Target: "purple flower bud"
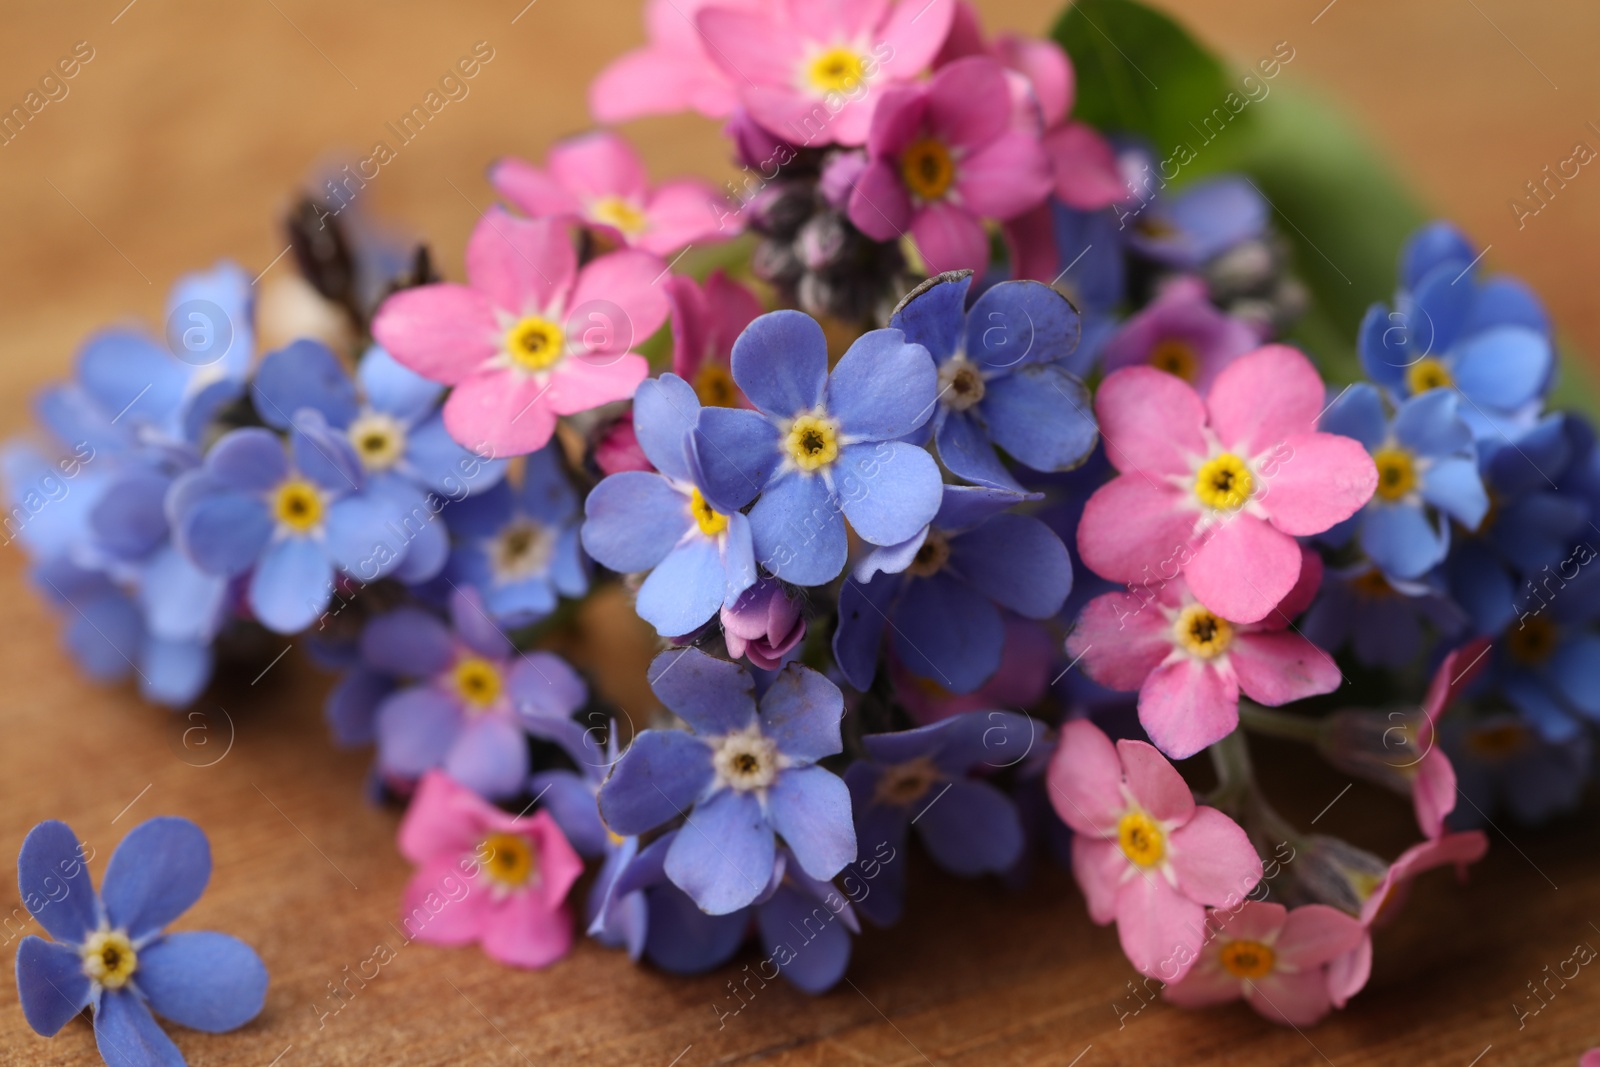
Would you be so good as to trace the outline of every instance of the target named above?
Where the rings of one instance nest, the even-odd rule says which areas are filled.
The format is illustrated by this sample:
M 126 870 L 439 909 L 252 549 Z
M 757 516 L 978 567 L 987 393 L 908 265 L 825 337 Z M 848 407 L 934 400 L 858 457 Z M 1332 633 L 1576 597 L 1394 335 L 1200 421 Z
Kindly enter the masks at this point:
M 822 196 L 831 205 L 842 212 L 846 210 L 858 180 L 868 167 L 866 153 L 859 151 L 845 151 L 833 154 L 823 163 L 819 187 Z
M 795 159 L 797 150 L 786 142 L 773 136 L 751 118 L 745 110 L 739 109 L 731 116 L 724 129 L 724 133 L 734 144 L 738 162 L 744 166 L 761 171 L 770 178 L 773 171 L 785 161 Z
M 797 601 L 789 596 L 783 584 L 775 579 L 763 578 L 745 591 L 731 607 L 724 605 L 720 615 L 729 654 L 735 659 L 744 657 L 755 667 L 770 670 L 780 667 L 786 654 L 798 646 L 806 632 L 806 625 Z

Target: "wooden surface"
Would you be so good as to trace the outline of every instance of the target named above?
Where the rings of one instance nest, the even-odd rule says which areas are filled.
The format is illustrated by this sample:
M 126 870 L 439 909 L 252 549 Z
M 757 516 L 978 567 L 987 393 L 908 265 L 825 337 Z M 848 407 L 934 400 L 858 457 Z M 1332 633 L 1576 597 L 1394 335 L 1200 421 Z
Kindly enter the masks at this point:
M 18 551 L 0 552 L 0 853 L 9 865 L 27 828 L 44 817 L 66 818 L 103 859 L 131 824 L 160 812 L 190 816 L 210 831 L 216 862 L 211 889 L 181 926 L 228 930 L 257 946 L 273 976 L 263 1016 L 231 1036 L 175 1032 L 192 1065 L 426 1064 L 1082 1064 L 1567 1064 L 1600 1039 L 1600 977 L 1585 971 L 1519 1032 L 1512 1005 L 1581 941 L 1600 942 L 1600 847 L 1591 817 L 1530 832 L 1507 824 L 1467 887 L 1436 874 L 1420 885 L 1400 923 L 1378 935 L 1376 978 L 1349 1010 L 1303 1034 L 1266 1024 L 1242 1007 L 1193 1014 L 1155 1005 L 1118 1025 L 1132 975 L 1109 930 L 1090 925 L 1069 876 L 1048 870 L 1021 894 L 916 869 L 906 922 L 860 939 L 847 985 L 817 1000 L 771 984 L 719 1028 L 727 982 L 753 954 L 704 979 L 668 978 L 585 942 L 559 966 L 531 975 L 494 966 L 476 951 L 407 946 L 339 1012 L 325 1017 L 327 987 L 400 938 L 391 923 L 407 869 L 392 847 L 396 815 L 362 800 L 366 755 L 333 752 L 319 721 L 327 681 L 292 653 L 255 685 L 221 686 L 191 721 L 80 680 L 58 645 L 59 624 L 27 587 Z M 601 63 L 642 38 L 635 0 L 312 3 L 308 0 L 10 2 L 0 18 L 0 103 L 7 108 L 80 40 L 96 55 L 0 159 L 0 429 L 20 428 L 32 390 L 65 372 L 75 343 L 93 326 L 124 315 L 154 317 L 175 274 L 230 255 L 259 272 L 285 247 L 274 223 L 290 189 L 333 147 L 362 153 L 480 39 L 496 57 L 362 195 L 432 243 L 449 273 L 488 194 L 481 168 L 500 152 L 529 154 L 584 125 L 583 89 Z M 1283 80 L 1336 95 L 1365 123 L 1435 210 L 1458 219 L 1491 248 L 1489 262 L 1530 278 L 1575 341 L 1600 353 L 1600 306 L 1592 303 L 1600 213 L 1600 179 L 1584 172 L 1520 232 L 1506 201 L 1581 139 L 1600 146 L 1600 67 L 1592 55 L 1600 14 L 1595 4 L 1460 0 L 1207 0 L 1172 5 L 1220 49 L 1247 64 L 1288 39 L 1297 53 Z M 97 1063 L 88 1026 L 76 1023 L 50 1042 L 26 1030 L 10 978 L 0 978 L 0 1064 Z M 686 168 L 716 174 L 722 151 L 710 125 L 686 117 L 634 126 L 658 177 Z M 1394 855 L 1406 844 L 1404 807 L 1355 788 L 1318 823 Z M 1347 783 L 1280 748 L 1259 748 L 1263 774 L 1303 825 Z M 1054 13 L 1038 0 L 979 0 L 992 25 L 1040 30 Z M 0 882 L 7 973 L 23 917 L 9 873 Z M 604 676 L 616 693 L 638 694 L 640 678 Z M 261 280 L 265 288 L 288 270 L 281 260 Z

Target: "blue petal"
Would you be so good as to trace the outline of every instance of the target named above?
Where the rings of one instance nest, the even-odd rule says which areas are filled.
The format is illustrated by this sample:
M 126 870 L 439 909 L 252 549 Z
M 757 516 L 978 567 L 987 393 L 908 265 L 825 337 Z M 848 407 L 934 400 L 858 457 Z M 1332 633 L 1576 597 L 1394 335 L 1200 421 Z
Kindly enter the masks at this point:
M 725 572 L 724 603 L 731 605 L 758 580 L 759 575 L 754 555 L 753 540 L 747 515 L 736 512 L 728 516 L 729 524 L 721 546 L 723 567 Z
M 1392 312 L 1382 304 L 1373 304 L 1365 313 L 1358 332 L 1358 348 L 1363 369 L 1375 382 L 1392 390 L 1402 389 L 1406 379 L 1406 367 L 1415 361 L 1416 357 L 1408 353 L 1406 341 L 1409 335 L 1405 318 L 1400 312 Z
M 297 633 L 312 625 L 327 607 L 333 594 L 334 568 L 320 545 L 310 540 L 290 537 L 279 541 L 267 548 L 251 578 L 248 591 L 248 602 L 256 618 L 269 629 L 282 634 Z
M 363 475 L 358 457 L 344 436 L 331 430 L 320 412 L 303 409 L 294 416 L 294 427 L 290 435 L 290 445 L 295 467 L 304 475 L 336 495 L 359 490 L 363 483 Z
M 434 408 L 445 387 L 420 375 L 400 364 L 381 346 L 374 344 L 367 349 L 357 369 L 357 379 L 362 393 L 373 409 L 393 416 L 408 426 L 416 424 Z
M 34 397 L 33 413 L 59 444 L 88 449 L 89 455 L 100 452 L 118 452 L 131 445 L 132 427 L 110 423 L 114 413 L 106 413 L 77 385 L 69 383 L 45 387 Z
M 78 357 L 76 379 L 107 415 L 136 425 L 142 422 L 165 428 L 169 426 L 179 408 L 189 377 L 189 369 L 144 334 L 124 329 L 113 329 L 97 334 L 85 344 Z
M 214 365 L 232 378 L 244 375 L 254 350 L 253 309 L 255 291 L 250 275 L 232 261 L 220 260 L 211 270 L 186 274 L 177 281 L 169 292 L 167 307 L 169 330 L 196 322 L 195 309 L 184 306 L 202 302 L 199 313 L 210 329 L 205 346 L 199 351 L 180 336 L 175 338 L 169 331 L 169 348 L 184 347 L 186 356 L 198 364 Z M 224 321 L 213 321 L 219 311 Z
M 189 819 L 160 815 L 136 826 L 120 842 L 109 861 L 103 881 L 102 896 L 108 919 L 113 928 L 122 928 L 136 941 L 160 931 L 190 908 L 202 895 L 211 874 L 211 852 L 205 833 Z
M 829 880 L 857 856 L 857 845 L 851 813 L 850 793 L 844 782 L 829 770 L 815 765 L 789 768 L 781 772 L 768 792 L 767 807 L 773 828 L 782 836 L 803 870 L 814 878 Z
M 1428 456 L 1442 456 L 1467 450 L 1472 442 L 1472 432 L 1459 415 L 1459 396 L 1450 390 L 1430 390 L 1403 403 L 1396 414 L 1394 424 L 1395 437 L 1400 444 L 1418 454 Z
M 862 914 L 881 927 L 898 923 L 903 912 L 907 862 L 904 855 L 908 826 L 908 809 L 897 805 L 871 804 L 872 794 L 878 775 L 865 764 L 857 763 L 847 771 L 857 823 L 858 860 L 847 869 L 840 882 L 845 892 Z M 884 849 L 890 854 L 884 859 Z
M 402 512 L 393 499 L 367 492 L 356 492 L 337 500 L 328 507 L 324 528 L 324 552 L 339 568 L 363 581 L 372 581 L 394 572 L 405 557 L 416 531 L 434 525 L 436 521 L 424 504 L 409 513 Z
M 378 707 L 393 690 L 394 684 L 389 676 L 358 667 L 341 678 L 330 693 L 325 704 L 325 716 L 336 744 L 342 747 L 358 747 L 373 744 L 376 739 L 375 721 Z
M 1433 271 L 1412 291 L 1406 342 L 1410 361 L 1447 353 L 1462 335 L 1462 329 L 1471 307 L 1474 289 L 1468 284 L 1455 284 L 1461 270 L 1446 268 Z
M 595 792 L 578 774 L 568 771 L 550 771 L 533 774 L 527 788 L 541 798 L 544 809 L 549 811 L 564 835 L 580 855 L 592 859 L 606 855 L 609 838 L 599 814 Z
M 210 931 L 173 933 L 159 939 L 140 950 L 136 983 L 155 1013 L 182 1026 L 209 1033 L 223 1033 L 237 1028 L 257 1017 L 263 1006 L 268 983 L 267 971 L 257 953 L 241 940 L 225 934 Z
M 1587 509 L 1581 501 L 1549 491 L 1531 493 L 1503 509 L 1488 530 L 1489 539 L 1512 563 L 1525 572 L 1535 572 L 1566 557 L 1571 550 L 1574 539 L 1587 521 Z
M 520 582 L 494 585 L 486 589 L 485 606 L 492 616 L 510 626 L 524 626 L 540 621 L 554 611 L 559 599 L 552 583 L 547 579 L 535 577 Z
M 559 443 L 553 443 L 525 457 L 523 483 L 513 494 L 514 502 L 520 513 L 548 524 L 560 524 L 572 519 L 578 509 L 577 497 L 565 473 L 564 458 Z
M 246 492 L 264 492 L 276 486 L 288 476 L 288 464 L 280 438 L 267 430 L 255 426 L 229 432 L 219 439 L 206 456 L 206 469 L 231 487 Z
M 635 573 L 656 567 L 687 533 L 694 521 L 688 507 L 688 499 L 661 476 L 650 472 L 629 471 L 607 476 L 591 491 L 585 503 L 586 520 L 582 528 L 583 547 L 599 563 L 619 573 Z
M 99 543 L 109 552 L 126 560 L 136 560 L 151 553 L 169 535 L 163 497 L 172 479 L 154 470 L 143 469 L 132 471 L 110 482 L 89 513 L 89 522 Z
M 1004 626 L 999 612 L 992 602 L 974 589 L 949 577 L 939 575 L 910 582 L 893 615 L 895 652 L 912 673 L 936 681 L 954 693 L 972 692 L 985 682 L 999 666 L 1004 640 Z
M 1400 273 L 1402 284 L 1409 288 L 1415 288 L 1425 276 L 1444 264 L 1455 264 L 1457 273 L 1475 260 L 1477 254 L 1465 235 L 1453 224 L 1443 221 L 1434 221 L 1421 226 L 1406 239 L 1400 258 Z
M 212 677 L 213 655 L 208 644 L 194 642 L 150 639 L 145 642 L 140 661 L 140 691 L 145 698 L 169 707 L 182 708 L 195 701 Z
M 1573 707 L 1592 719 L 1600 718 L 1600 637 L 1587 633 L 1581 633 L 1564 640 L 1556 651 L 1549 665 L 1550 676 Z
M 144 628 L 136 606 L 125 594 L 115 590 L 94 599 L 69 602 L 73 610 L 64 634 L 65 640 L 80 668 L 93 679 L 103 682 L 119 681 L 135 668 L 144 640 Z
M 1151 209 L 1156 221 L 1167 224 L 1159 228 L 1159 237 L 1136 228 L 1129 233 L 1127 241 L 1146 255 L 1168 265 L 1187 268 L 1198 266 L 1236 244 L 1260 235 L 1266 226 L 1269 208 L 1252 183 L 1243 177 L 1224 175 L 1194 182 L 1175 195 L 1157 202 Z
M 1040 520 L 1026 515 L 1002 514 L 964 534 L 951 539 L 949 568 L 997 603 L 1028 618 L 1045 619 L 1058 613 L 1072 589 L 1071 558 L 1059 537 Z
M 666 650 L 655 657 L 648 670 L 648 679 L 654 693 L 666 708 L 681 718 L 697 733 L 706 737 L 715 737 L 742 730 L 755 722 L 757 713 L 753 679 L 750 673 L 738 664 L 714 657 L 696 648 Z
M 967 322 L 965 345 L 966 356 L 986 374 L 1016 368 L 1026 363 L 1058 363 L 1069 358 L 1078 346 L 1082 327 L 1080 315 L 1067 298 L 1057 290 L 1039 281 L 1022 280 L 1003 282 L 986 291 L 974 304 Z
M 434 688 L 415 687 L 402 690 L 383 701 L 377 710 L 376 729 L 378 744 L 378 763 L 384 771 L 407 778 L 414 778 L 438 764 L 460 731 L 462 716 L 454 702 Z
M 442 672 L 453 659 L 453 641 L 449 628 L 434 615 L 415 607 L 402 607 L 369 621 L 361 637 L 361 656 L 368 666 L 397 677 L 423 678 Z
M 1370 451 L 1382 445 L 1388 434 L 1388 421 L 1381 396 L 1373 385 L 1362 381 L 1351 385 L 1331 403 L 1319 422 L 1320 431 L 1354 438 Z
M 203 441 L 209 429 L 219 421 L 224 410 L 238 401 L 245 395 L 245 385 L 238 380 L 219 380 L 203 385 L 186 397 L 179 414 L 182 425 L 182 440 L 198 447 Z
M 202 571 L 174 546 L 168 544 L 159 551 L 144 572 L 139 589 L 139 602 L 151 634 L 162 639 L 193 642 L 208 642 L 217 632 L 226 609 L 227 580 Z
M 314 340 L 301 339 L 266 355 L 257 369 L 251 387 L 252 400 L 263 421 L 280 430 L 290 430 L 295 416 L 301 409 L 308 408 L 321 412 L 332 426 L 343 428 L 354 419 L 358 411 L 356 387 L 333 352 L 322 343 Z
M 716 541 L 696 533 L 679 543 L 650 573 L 639 588 L 636 600 L 636 610 L 661 636 L 670 638 L 690 634 L 715 616 L 724 602 L 727 577 Z
M 850 932 L 831 907 L 803 895 L 788 885 L 782 885 L 772 898 L 757 908 L 757 921 L 769 960 L 787 959 L 780 971 L 788 981 L 803 991 L 815 995 L 826 992 L 842 978 L 850 961 L 852 945 Z M 842 895 L 834 893 L 838 900 L 843 901 Z M 780 946 L 786 951 L 780 956 Z
M 54 1036 L 63 1026 L 89 1005 L 92 995 L 91 984 L 83 972 L 83 961 L 76 950 L 64 944 L 52 942 L 31 935 L 24 938 L 19 946 L 16 959 L 16 976 L 19 998 L 26 1021 L 35 1032 L 46 1037 Z
M 947 410 L 937 421 L 936 441 L 939 458 L 954 476 L 979 485 L 1020 492 L 1022 487 L 1012 476 L 994 449 L 985 426 L 981 424 L 975 413 Z
M 481 458 L 451 439 L 440 414 L 435 414 L 407 432 L 405 462 L 411 473 L 427 487 L 453 501 L 458 501 L 502 483 L 506 466 L 506 460 Z
M 177 1048 L 156 1022 L 145 1002 L 130 989 L 103 992 L 94 1014 L 94 1029 L 98 1050 L 108 1067 L 186 1067 L 186 1062 Z
M 1420 506 L 1406 504 L 1382 505 L 1368 507 L 1361 522 L 1360 543 L 1369 558 L 1388 574 L 1401 578 L 1418 578 L 1444 558 L 1448 543 Z
M 18 888 L 22 903 L 46 931 L 59 942 L 79 945 L 98 925 L 97 903 L 86 865 L 86 858 L 79 841 L 67 824 L 56 819 L 38 823 L 26 836 L 18 856 Z
M 611 772 L 598 795 L 599 810 L 610 829 L 623 836 L 645 833 L 689 811 L 712 781 L 711 753 L 708 745 L 684 731 L 648 729 L 638 734 Z
M 755 406 L 766 415 L 788 418 L 816 407 L 822 399 L 828 372 L 827 342 L 821 326 L 809 316 L 795 310 L 779 310 L 762 315 L 749 324 L 735 342 L 731 356 L 731 370 L 736 383 Z
M 966 315 L 965 304 L 972 278 L 971 270 L 945 272 L 922 282 L 901 301 L 892 314 L 889 327 L 902 331 L 907 343 L 923 345 L 935 362 L 941 364 L 954 355 L 962 345 Z
M 1521 327 L 1505 326 L 1485 331 L 1464 340 L 1454 350 L 1454 372 L 1457 389 L 1479 406 L 1502 411 L 1515 408 L 1537 397 L 1547 382 L 1554 357 L 1553 349 L 1545 336 Z
M 697 805 L 668 850 L 665 866 L 667 876 L 707 914 L 718 915 L 738 911 L 756 900 L 769 885 L 776 853 L 773 830 L 763 813 L 760 801 L 753 794 L 725 788 Z
M 847 577 L 840 589 L 838 610 L 839 618 L 832 645 L 836 663 L 848 683 L 862 693 L 869 689 L 878 666 L 882 637 L 890 602 L 903 583 L 891 576 L 880 575 L 864 585 L 852 577 Z
M 707 498 L 717 510 L 727 513 L 740 510 L 768 485 L 781 463 L 777 427 L 757 413 L 739 409 L 715 407 L 702 410 L 693 440 L 693 463 L 700 476 L 695 480 Z
M 1109 312 L 1123 300 L 1126 283 L 1126 259 L 1118 233 L 1120 226 L 1112 212 L 1103 210 L 1083 211 L 1071 208 L 1052 198 L 1049 202 L 1053 235 L 1060 263 L 1065 264 L 1062 274 L 1051 284 L 1061 287 L 1078 308 L 1087 313 Z M 1082 357 L 1088 341 L 1086 336 L 1076 355 Z
M 668 373 L 657 379 L 645 379 L 635 392 L 633 414 L 635 435 L 646 457 L 654 467 L 669 478 L 685 484 L 693 480 L 686 452 L 701 410 L 699 400 L 692 386 L 676 375 Z
M 926 450 L 899 441 L 851 445 L 841 451 L 834 476 L 840 506 L 854 531 L 864 540 L 876 545 L 894 545 L 908 540 L 933 519 L 942 502 L 942 483 L 937 464 Z
M 688 975 L 702 973 L 720 965 L 732 956 L 744 939 L 749 917 L 741 912 L 715 916 L 706 914 L 685 894 L 673 886 L 665 885 L 648 892 L 648 935 L 644 953 L 652 963 L 671 973 Z
M 782 753 L 793 758 L 815 761 L 842 751 L 840 725 L 844 712 L 843 698 L 838 688 L 822 675 L 797 663 L 790 663 L 780 672 L 759 702 L 762 734 L 775 741 Z
M 864 556 L 851 571 L 851 577 L 857 582 L 870 582 L 880 576 L 899 575 L 909 568 L 927 540 L 931 527 L 926 527 L 906 541 L 895 545 L 875 547 Z
M 1087 388 L 1082 381 L 1057 365 L 1026 363 L 1011 374 L 993 378 L 986 383 L 987 393 L 978 406 L 993 441 L 1024 466 L 1039 471 L 1065 471 L 1081 465 L 1100 439 Z
M 493 659 L 508 659 L 516 652 L 509 637 L 484 610 L 481 597 L 476 589 L 454 589 L 450 599 L 450 617 L 457 636 L 460 641 L 481 655 Z
M 1489 500 L 1480 476 L 1477 464 L 1472 458 L 1453 457 L 1437 461 L 1425 472 L 1420 489 L 1424 500 L 1454 518 L 1469 530 L 1476 530 L 1489 509 Z M 1435 390 L 1424 396 L 1435 394 L 1450 395 L 1441 390 Z
M 821 476 L 796 474 L 782 478 L 765 491 L 748 515 L 757 560 L 773 575 L 798 586 L 816 586 L 832 580 L 843 570 L 849 548 L 843 516 Z M 860 447 L 868 450 L 885 449 L 893 454 L 892 442 Z M 858 474 L 856 485 L 866 485 Z M 938 504 L 928 509 L 929 518 Z
M 945 485 L 939 510 L 933 521 L 934 526 L 947 533 L 956 533 L 976 527 L 993 517 L 1022 502 L 1043 499 L 1043 494 L 1037 493 L 1027 494 L 1004 489 L 950 485 Z
M 223 489 L 223 491 L 198 491 L 185 509 L 177 514 L 174 529 L 176 543 L 198 567 L 213 575 L 231 577 L 242 573 L 255 563 L 272 538 L 274 524 L 265 503 L 258 497 Z M 185 479 L 175 483 L 175 494 L 185 486 Z M 197 478 L 187 484 L 200 485 L 202 480 Z
M 906 343 L 898 329 L 871 330 L 858 338 L 840 359 L 828 381 L 824 402 L 829 415 L 837 421 L 841 434 L 852 440 L 876 441 L 904 437 L 924 424 L 936 408 L 939 376 L 926 350 L 919 345 Z
M 1472 310 L 1464 327 L 1464 332 L 1471 333 L 1501 325 L 1518 325 L 1542 334 L 1549 335 L 1550 323 L 1548 315 L 1539 299 L 1527 285 L 1519 280 L 1507 277 L 1496 277 L 1478 285 Z
M 448 531 L 443 521 L 435 517 L 421 526 L 410 539 L 399 565 L 392 573 L 397 580 L 408 585 L 420 585 L 439 575 L 447 564 L 450 554 L 450 543 Z M 414 525 L 408 525 L 408 529 L 414 529 Z
M 1515 615 L 1515 584 L 1502 565 L 1477 541 L 1461 542 L 1446 564 L 1452 596 L 1471 617 L 1474 630 L 1480 634 L 1498 633 Z
M 528 752 L 524 733 L 510 720 L 497 716 L 480 716 L 467 722 L 444 755 L 442 768 L 451 778 L 487 799 L 502 799 L 515 795 L 525 787 L 528 774 Z
M 950 782 L 944 795 L 921 811 L 915 825 L 936 863 L 953 874 L 969 877 L 984 873 L 1000 873 L 1011 867 L 1020 855 L 1024 842 L 1022 827 L 1014 805 L 1009 797 L 988 782 L 971 780 Z

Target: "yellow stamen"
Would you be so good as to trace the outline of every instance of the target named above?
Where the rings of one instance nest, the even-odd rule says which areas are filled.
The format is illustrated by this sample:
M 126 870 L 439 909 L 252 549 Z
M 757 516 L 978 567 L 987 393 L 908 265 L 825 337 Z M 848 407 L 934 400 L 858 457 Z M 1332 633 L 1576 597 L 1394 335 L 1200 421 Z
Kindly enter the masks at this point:
M 981 373 L 975 365 L 964 357 L 958 357 L 948 361 L 939 371 L 939 395 L 947 406 L 957 411 L 965 411 L 983 400 L 986 393 L 986 386 Z
M 1158 824 L 1147 814 L 1141 811 L 1128 811 L 1120 820 L 1118 826 L 1119 844 L 1126 857 L 1137 866 L 1149 868 L 1161 862 L 1165 853 L 1164 833 Z
M 1387 579 L 1379 569 L 1374 568 L 1361 574 L 1352 580 L 1349 584 L 1359 595 L 1369 599 L 1385 598 L 1395 594 L 1394 590 Z
M 1435 388 L 1451 387 L 1454 383 L 1450 371 L 1440 360 L 1430 357 L 1425 357 L 1407 367 L 1407 383 L 1411 394 L 1419 394 Z
M 943 776 L 928 756 L 922 756 L 908 762 L 888 767 L 878 781 L 874 794 L 876 800 L 889 805 L 905 807 L 910 805 L 925 795 L 935 782 Z
M 698 488 L 691 490 L 690 510 L 701 533 L 708 537 L 714 537 L 723 533 L 729 525 L 729 517 L 713 509 L 704 498 Z
M 499 669 L 488 660 L 475 656 L 465 656 L 458 662 L 453 671 L 452 680 L 458 694 L 472 709 L 481 710 L 495 703 L 503 690 L 503 681 Z
M 636 206 L 618 196 L 605 196 L 594 202 L 590 208 L 590 218 L 597 222 L 614 228 L 630 238 L 638 236 L 648 227 L 648 220 L 642 211 Z
M 1517 722 L 1502 722 L 1497 724 L 1474 729 L 1466 735 L 1466 744 L 1475 754 L 1490 759 L 1500 759 L 1512 754 L 1521 748 L 1527 740 L 1527 729 Z
M 119 989 L 125 986 L 137 968 L 137 955 L 127 934 L 119 930 L 100 930 L 89 937 L 81 947 L 83 973 L 93 981 L 108 989 Z
M 537 860 L 531 842 L 519 835 L 508 833 L 497 833 L 489 836 L 480 847 L 480 855 L 484 871 L 491 880 L 509 888 L 517 888 L 526 884 L 537 871 Z
M 377 412 L 369 412 L 358 417 L 349 427 L 347 435 L 364 469 L 371 472 L 385 471 L 394 466 L 404 454 L 406 439 L 403 426 L 391 416 Z
M 1194 347 L 1187 342 L 1176 338 L 1163 338 L 1152 347 L 1149 358 L 1149 365 L 1191 383 L 1196 382 L 1199 366 L 1199 357 Z
M 547 369 L 558 361 L 563 354 L 565 343 L 564 331 L 556 322 L 537 316 L 528 316 L 517 322 L 507 333 L 505 343 L 506 349 L 513 363 L 525 371 L 534 372 Z
M 900 159 L 902 178 L 906 186 L 915 196 L 927 201 L 942 199 L 953 185 L 955 174 L 954 161 L 947 146 L 937 139 L 925 137 L 915 141 L 906 148 Z
M 275 492 L 273 500 L 273 510 L 278 523 L 297 534 L 308 533 L 321 525 L 324 507 L 321 493 L 314 484 L 302 479 L 294 478 L 281 483 Z
M 695 374 L 694 387 L 698 398 L 704 407 L 734 407 L 737 402 L 737 390 L 729 369 L 724 365 L 707 359 Z
M 838 456 L 839 448 L 837 427 L 830 419 L 816 415 L 800 415 L 792 423 L 784 441 L 785 450 L 796 466 L 802 471 L 813 472 L 832 463 Z
M 1253 490 L 1253 477 L 1246 463 L 1239 457 L 1230 453 L 1223 453 L 1212 458 L 1200 467 L 1195 482 L 1195 492 L 1202 505 L 1217 510 L 1236 510 L 1247 502 Z
M 717 779 L 740 792 L 763 790 L 772 785 L 780 769 L 778 748 L 773 741 L 761 735 L 758 728 L 753 727 L 724 736 L 715 743 L 712 762 Z
M 1513 658 L 1527 665 L 1536 665 L 1545 661 L 1555 649 L 1558 639 L 1556 625 L 1542 615 L 1536 615 L 1520 621 L 1517 627 L 1506 631 L 1505 640 L 1507 650 Z
M 1415 489 L 1417 480 L 1415 463 L 1411 453 L 1402 448 L 1390 446 L 1378 449 L 1373 455 L 1378 475 L 1376 494 L 1383 500 L 1392 502 L 1403 499 Z
M 1214 658 L 1228 649 L 1232 638 L 1232 626 L 1228 621 L 1219 617 L 1201 605 L 1197 603 L 1188 606 L 1178 616 L 1174 624 L 1174 638 L 1179 647 L 1191 655 L 1208 660 Z
M 950 553 L 948 538 L 939 531 L 930 528 L 907 570 L 909 574 L 918 577 L 928 577 L 940 571 L 949 559 Z
M 863 58 L 851 48 L 836 47 L 822 53 L 812 60 L 807 73 L 811 85 L 820 92 L 850 92 L 863 82 L 864 74 Z
M 1219 960 L 1223 968 L 1230 974 L 1238 978 L 1259 979 L 1271 973 L 1275 966 L 1275 952 L 1269 945 L 1255 941 L 1238 940 L 1225 943 L 1219 951 Z

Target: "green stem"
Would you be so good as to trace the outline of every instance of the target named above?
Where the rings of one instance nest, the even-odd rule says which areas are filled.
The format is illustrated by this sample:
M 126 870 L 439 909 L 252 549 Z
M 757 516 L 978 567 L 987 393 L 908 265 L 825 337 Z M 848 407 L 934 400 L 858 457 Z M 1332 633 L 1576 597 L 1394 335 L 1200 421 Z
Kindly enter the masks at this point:
M 1218 780 L 1218 787 L 1208 799 L 1210 803 L 1222 810 L 1229 811 L 1251 794 L 1255 789 L 1253 768 L 1243 734 L 1235 731 L 1208 748 Z
M 1242 700 L 1239 705 L 1240 723 L 1244 728 L 1264 735 L 1314 744 L 1318 737 L 1320 726 L 1316 720 L 1261 707 Z

